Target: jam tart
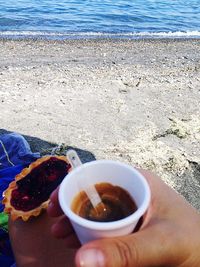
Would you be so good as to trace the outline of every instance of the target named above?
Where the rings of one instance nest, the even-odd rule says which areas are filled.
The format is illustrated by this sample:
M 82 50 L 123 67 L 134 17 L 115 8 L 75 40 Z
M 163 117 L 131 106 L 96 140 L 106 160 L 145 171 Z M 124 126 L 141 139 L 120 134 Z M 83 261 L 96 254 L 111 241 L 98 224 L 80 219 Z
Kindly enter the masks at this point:
M 54 191 L 71 169 L 71 165 L 70 164 L 65 156 L 45 156 L 38 159 L 34 162 L 29 165 L 29 167 L 23 169 L 20 174 L 16 175 L 15 180 L 10 183 L 8 188 L 4 192 L 4 197 L 2 202 L 5 206 L 4 212 L 9 213 L 12 220 L 17 220 L 15 219 L 20 218 L 26 222 L 31 216 L 38 216 L 42 210 L 47 208 L 49 201 L 50 194 Z

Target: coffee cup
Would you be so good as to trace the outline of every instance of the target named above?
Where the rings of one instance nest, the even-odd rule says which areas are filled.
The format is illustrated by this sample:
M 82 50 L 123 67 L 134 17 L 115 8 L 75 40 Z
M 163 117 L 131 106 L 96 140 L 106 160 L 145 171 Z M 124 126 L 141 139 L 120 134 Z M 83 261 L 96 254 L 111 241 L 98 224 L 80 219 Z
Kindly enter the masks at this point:
M 129 234 L 133 232 L 139 220 L 147 210 L 150 202 L 150 188 L 145 178 L 133 167 L 117 161 L 107 160 L 98 160 L 83 164 L 73 170 L 65 177 L 60 186 L 59 191 L 59 203 L 64 213 L 69 219 L 82 245 L 83 244 L 96 239 L 121 236 Z M 89 220 L 81 217 L 72 210 L 72 204 L 75 197 L 83 190 L 84 190 L 83 185 L 87 186 L 91 184 L 94 185 L 103 183 L 108 183 L 121 188 L 127 191 L 134 201 L 137 207 L 136 211 L 122 219 L 110 222 L 98 222 Z

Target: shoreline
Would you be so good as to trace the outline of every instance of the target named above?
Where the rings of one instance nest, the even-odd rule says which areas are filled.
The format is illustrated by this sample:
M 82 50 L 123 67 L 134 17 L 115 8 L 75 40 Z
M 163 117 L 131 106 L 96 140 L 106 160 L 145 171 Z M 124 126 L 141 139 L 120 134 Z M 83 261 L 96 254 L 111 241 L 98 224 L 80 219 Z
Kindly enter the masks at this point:
M 116 39 L 58 40 L 5 40 L 0 39 L 0 93 L 1 125 L 0 133 L 6 131 L 14 131 L 29 137 L 30 142 L 33 148 L 42 152 L 42 146 L 33 143 L 38 141 L 58 144 L 63 143 L 67 146 L 71 146 L 84 151 L 89 151 L 96 159 L 104 158 L 118 160 L 156 172 L 172 187 L 185 197 L 192 205 L 200 210 L 199 192 L 200 186 L 200 114 L 199 106 L 200 100 L 200 39 L 160 39 L 120 40 Z
M 127 37 L 109 36 L 105 37 L 99 36 L 90 36 L 92 37 L 86 36 L 81 36 L 77 35 L 77 36 L 72 35 L 71 37 L 63 37 L 61 36 L 60 38 L 56 36 L 55 37 L 41 36 L 40 35 L 36 36 L 30 36 L 30 37 L 25 35 L 19 36 L 5 36 L 0 35 L 0 41 L 18 41 L 16 42 L 25 41 L 34 41 L 55 42 L 82 42 L 80 41 L 89 42 L 87 41 L 100 42 L 104 41 L 111 42 L 136 42 L 145 41 L 150 42 L 148 41 L 175 42 L 196 41 L 200 41 L 200 36 L 196 37 L 184 37 L 186 36 L 181 37 L 177 36 L 178 37 L 169 36 L 171 37 L 160 37 L 162 36 L 154 37 L 149 36 L 133 37 Z
M 0 30 L 0 39 L 18 40 L 22 39 L 23 40 L 47 40 L 52 41 L 50 40 L 56 41 L 79 40 L 121 40 L 129 41 L 134 40 L 164 40 L 171 39 L 177 40 L 192 39 L 190 40 L 200 39 L 200 30 L 180 31 L 182 30 L 174 31 L 144 31 L 128 32 L 124 31 L 120 32 L 121 31 L 114 32 L 98 31 L 92 30 L 94 31 L 66 31 L 38 30 L 20 30 Z

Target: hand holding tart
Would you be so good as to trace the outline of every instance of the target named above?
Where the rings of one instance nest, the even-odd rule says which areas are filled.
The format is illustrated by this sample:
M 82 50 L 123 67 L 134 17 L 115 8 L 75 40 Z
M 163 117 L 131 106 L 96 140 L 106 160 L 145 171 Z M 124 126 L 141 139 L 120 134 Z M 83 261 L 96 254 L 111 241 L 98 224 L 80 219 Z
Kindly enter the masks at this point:
M 16 176 L 14 181 L 9 184 L 9 186 L 4 193 L 4 198 L 2 202 L 5 206 L 4 212 L 9 213 L 13 221 L 18 218 L 22 218 L 25 222 L 32 216 L 38 216 L 42 210 L 47 208 L 49 201 L 50 195 L 57 186 L 62 182 L 63 178 L 67 175 L 71 168 L 71 166 L 67 160 L 66 156 L 46 156 L 41 158 L 30 164 L 28 168 L 23 169 L 21 173 Z

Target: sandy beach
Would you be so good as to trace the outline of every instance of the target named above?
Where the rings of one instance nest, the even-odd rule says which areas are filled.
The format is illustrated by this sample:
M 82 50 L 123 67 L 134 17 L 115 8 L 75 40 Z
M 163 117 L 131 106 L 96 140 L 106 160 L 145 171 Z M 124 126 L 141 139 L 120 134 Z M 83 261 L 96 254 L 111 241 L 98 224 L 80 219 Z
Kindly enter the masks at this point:
M 200 60 L 200 40 L 182 40 L 74 40 L 62 41 L 28 40 L 0 40 L 0 133 L 11 132 L 17 132 L 25 136 L 29 142 L 33 150 L 45 154 L 57 145 L 62 144 L 60 153 L 64 153 L 67 147 L 76 148 L 83 161 L 102 158 L 118 160 L 157 172 L 163 180 L 185 197 L 192 205 L 200 210 Z

